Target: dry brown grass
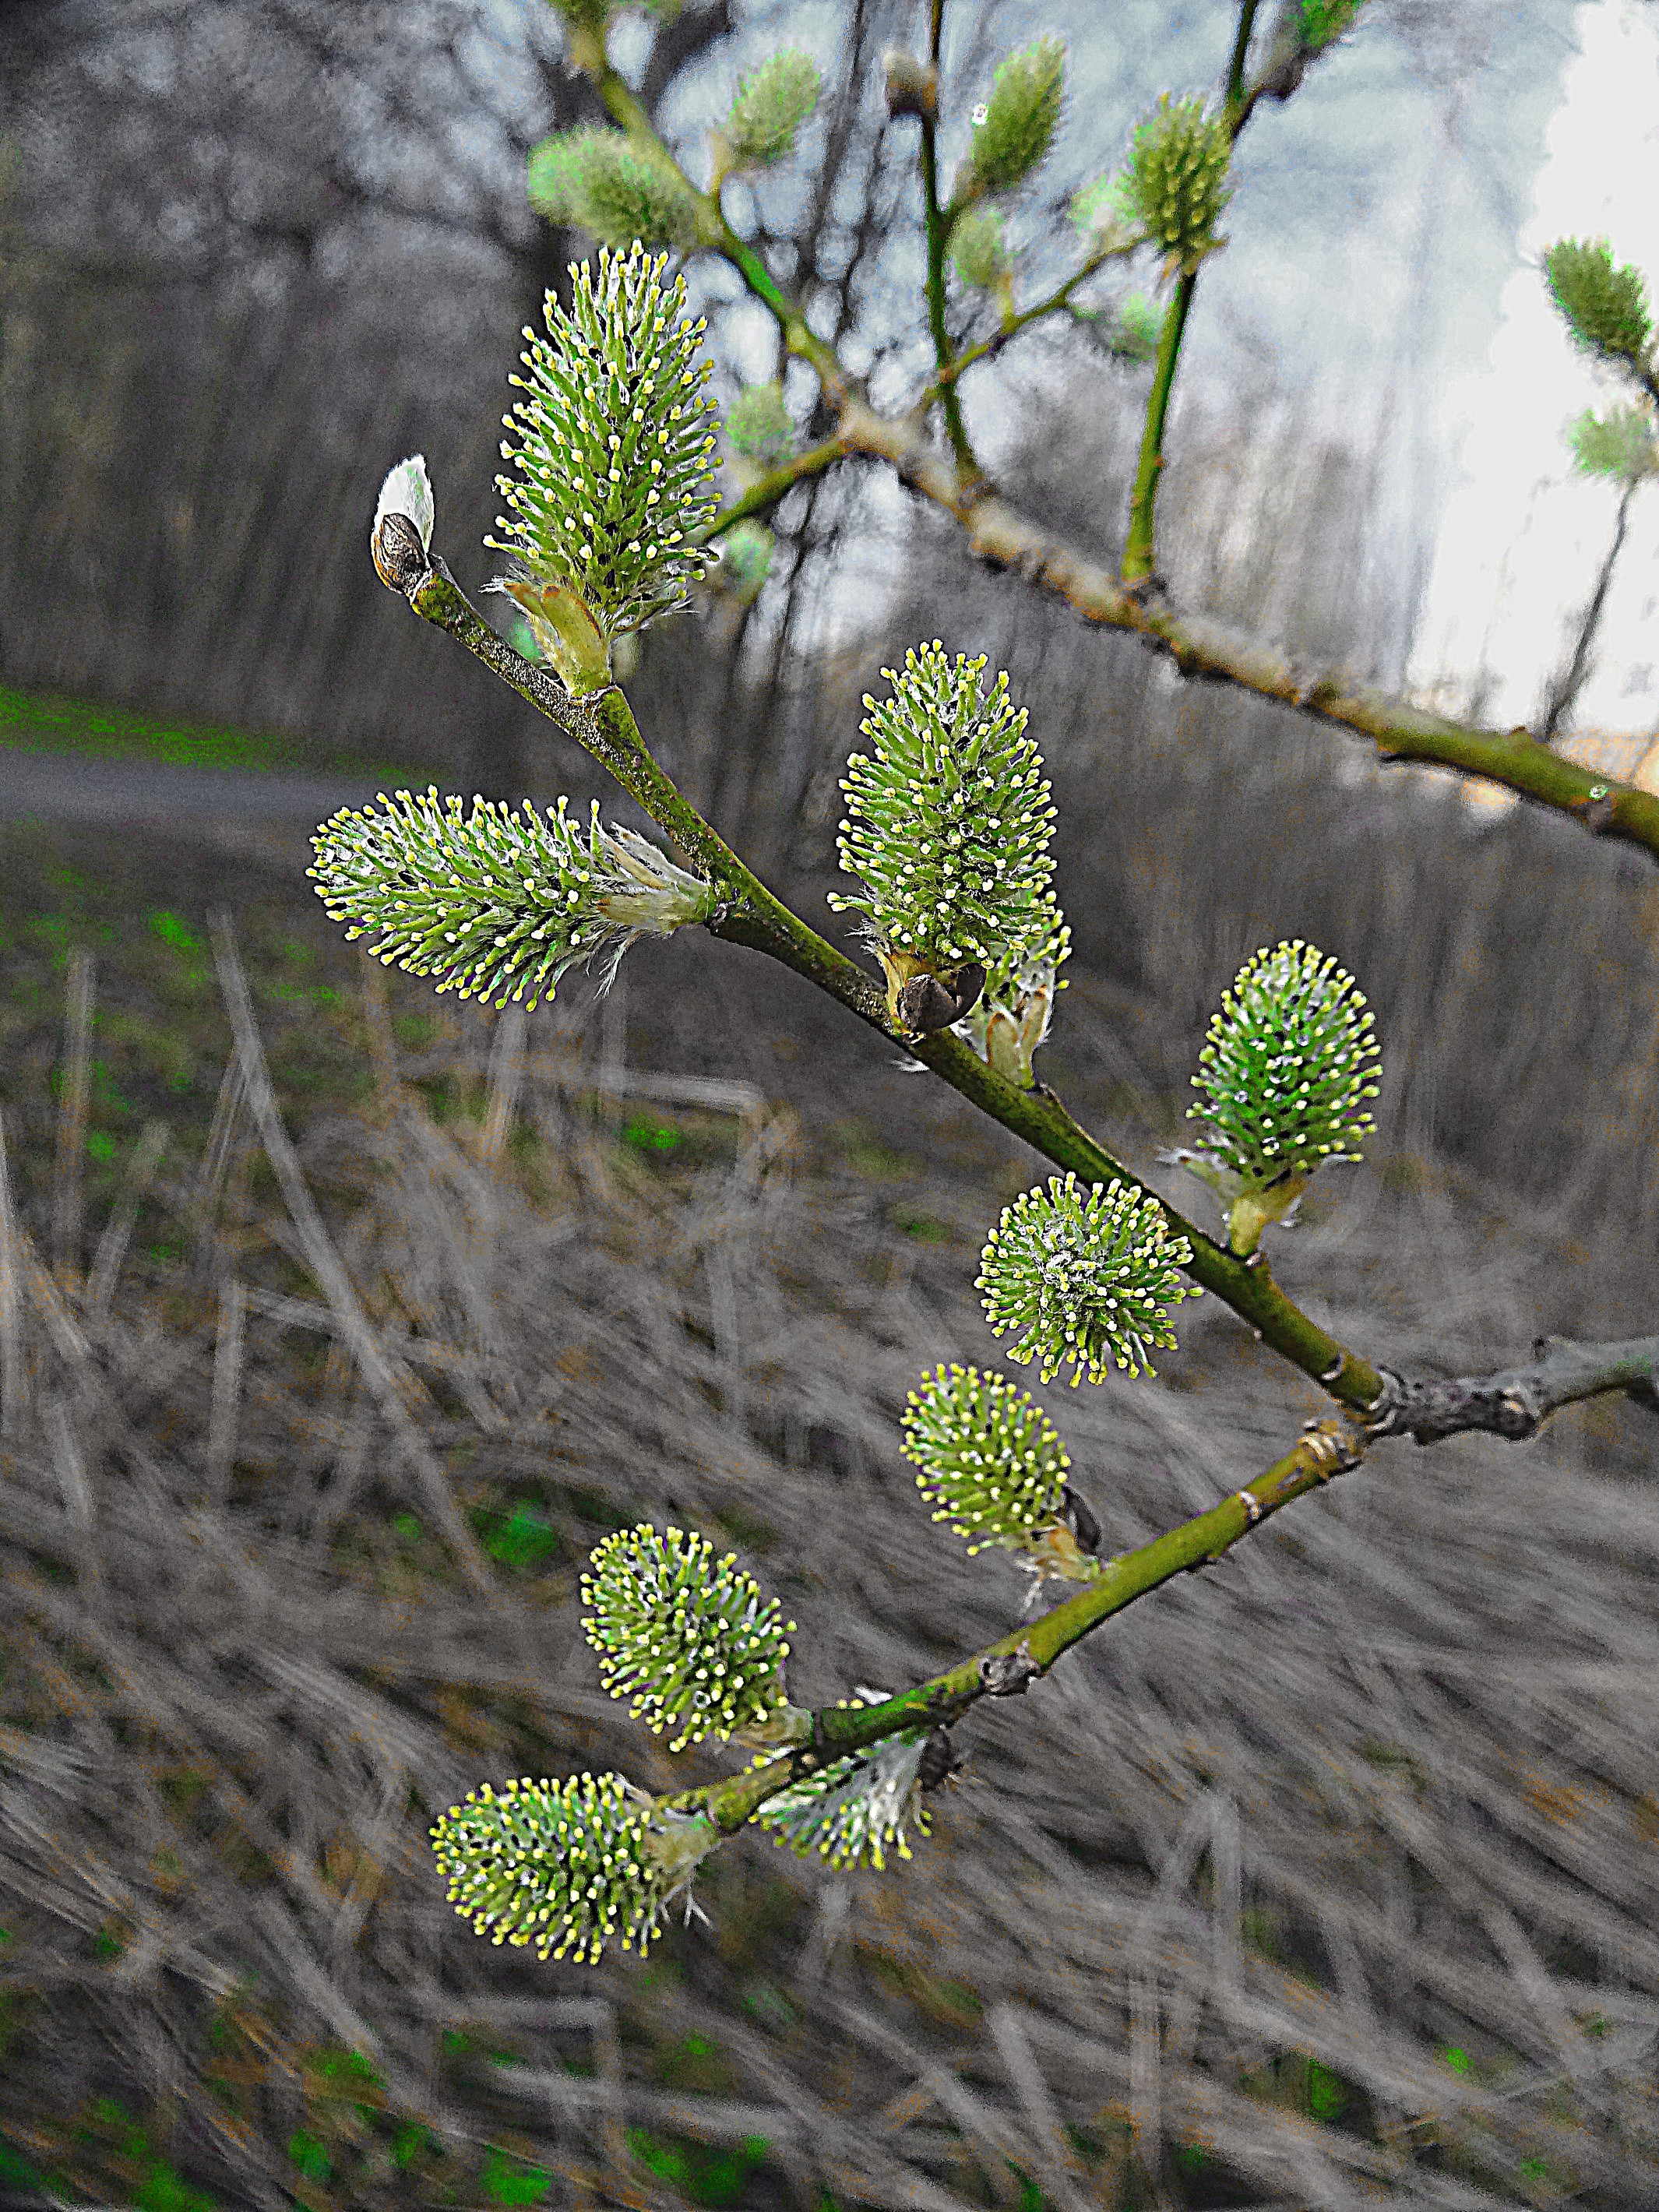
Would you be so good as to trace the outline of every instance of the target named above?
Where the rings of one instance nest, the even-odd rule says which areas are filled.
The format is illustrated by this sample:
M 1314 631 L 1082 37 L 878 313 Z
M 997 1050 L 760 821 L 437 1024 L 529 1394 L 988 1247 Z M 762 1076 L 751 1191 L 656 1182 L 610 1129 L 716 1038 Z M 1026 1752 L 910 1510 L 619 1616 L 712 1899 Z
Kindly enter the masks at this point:
M 0 1867 L 8 1897 L 0 2132 L 36 2166 L 101 2204 L 163 2203 L 162 2172 L 233 2205 L 378 2206 L 537 2202 L 1021 2205 L 1651 2204 L 1659 2195 L 1653 1574 L 1659 1537 L 1644 1415 L 1614 1404 L 1561 1418 L 1532 1445 L 1399 1446 L 1263 1531 L 1214 1573 L 1154 1594 L 1017 1705 L 980 1709 L 959 1731 L 969 1765 L 908 1867 L 842 1877 L 743 1838 L 698 1885 L 710 1923 L 674 1928 L 650 1961 L 548 1966 L 479 1942 L 444 1903 L 423 1837 L 428 1817 L 485 1777 L 617 1765 L 653 1789 L 714 1771 L 707 1755 L 672 1759 L 603 1695 L 577 1624 L 576 1572 L 599 1534 L 635 1516 L 675 1517 L 732 1544 L 800 1625 L 791 1687 L 810 1701 L 917 1678 L 1010 1625 L 1023 1583 L 931 1526 L 895 1445 L 904 1391 L 939 1357 L 995 1358 L 970 1292 L 974 1250 L 996 1206 L 1037 1164 L 795 988 L 715 947 L 676 948 L 636 969 L 634 1004 L 591 1021 L 580 998 L 519 1035 L 460 1012 L 412 1059 L 371 994 L 362 1008 L 377 1082 L 367 1108 L 273 1128 L 251 1026 L 202 1156 L 158 1173 L 159 1196 L 191 1232 L 188 1264 L 94 1268 L 100 1218 L 52 1267 L 58 1196 L 44 1172 L 7 1228 L 0 1310 L 11 1410 L 0 1496 L 5 1563 Z M 1477 1366 L 1598 1295 L 1568 1215 L 1528 1217 L 1465 1172 L 1407 1146 L 1351 1178 L 1281 1249 L 1280 1274 L 1339 1333 L 1405 1366 Z M 1158 1382 L 1044 1394 L 1113 1546 L 1132 1545 L 1206 1504 L 1283 1449 L 1315 1398 L 1206 1300 Z M 1096 975 L 1071 993 L 1063 1044 L 1073 1093 L 1146 1164 L 1169 1121 L 1181 1010 Z M 652 1107 L 625 1077 L 632 1054 L 678 1076 L 751 1079 L 754 1091 Z

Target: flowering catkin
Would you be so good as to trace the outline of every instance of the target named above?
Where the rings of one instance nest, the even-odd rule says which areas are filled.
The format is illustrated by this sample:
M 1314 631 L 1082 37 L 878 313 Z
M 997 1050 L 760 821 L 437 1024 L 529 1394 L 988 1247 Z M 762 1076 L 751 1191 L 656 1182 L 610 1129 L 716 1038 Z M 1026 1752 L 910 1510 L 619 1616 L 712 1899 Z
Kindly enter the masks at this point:
M 665 935 L 713 912 L 717 896 L 708 884 L 678 866 L 647 840 L 624 828 L 601 826 L 597 800 L 586 829 L 568 816 L 565 798 L 541 817 L 527 801 L 518 810 L 477 797 L 466 816 L 458 794 L 441 799 L 434 786 L 418 797 L 402 790 L 374 808 L 341 810 L 313 836 L 317 863 L 307 871 L 332 921 L 347 924 L 348 939 L 373 935 L 369 951 L 383 963 L 437 980 L 438 991 L 534 1006 L 572 966 L 601 958 L 608 981 L 624 951 L 641 934 Z
M 684 319 L 684 276 L 665 283 L 666 256 L 653 258 L 636 243 L 626 254 L 600 251 L 598 268 L 573 264 L 573 301 L 568 312 L 547 295 L 545 338 L 526 329 L 526 375 L 511 380 L 524 394 L 503 421 L 511 435 L 501 449 L 517 473 L 496 478 L 509 510 L 486 544 L 513 556 L 526 578 L 574 596 L 606 641 L 684 604 L 688 590 L 717 555 L 696 538 L 719 504 L 708 485 L 718 465 L 712 400 L 702 392 L 711 367 L 696 359 L 706 325 Z
M 602 1679 L 613 1697 L 634 1698 L 631 1713 L 658 1734 L 674 1727 L 673 1752 L 710 1735 L 724 1739 L 766 1717 L 786 1702 L 781 1674 L 789 1648 L 779 1608 L 729 1554 L 719 1559 L 707 1538 L 672 1527 L 663 1533 L 644 1523 L 616 1532 L 595 1548 L 582 1577 L 583 1599 L 592 1608 L 582 1626 L 599 1655 Z
M 1054 866 L 1048 849 L 1054 813 L 1037 747 L 1025 733 L 1027 714 L 1009 701 L 1006 673 L 984 685 L 985 659 L 949 659 L 938 640 L 908 652 L 902 672 L 885 671 L 894 695 L 885 702 L 866 696 L 862 731 L 872 750 L 852 757 L 842 787 L 848 806 L 838 841 L 842 868 L 861 884 L 855 894 L 830 894 L 832 908 L 865 913 L 874 943 L 903 973 L 940 972 L 968 961 L 992 967 L 1023 958 L 1054 938 L 1059 915 L 1048 888 Z
M 1157 1200 L 1113 1178 L 1103 1185 L 1085 1186 L 1071 1171 L 1023 1194 L 1006 1209 L 983 1253 L 978 1287 L 994 1334 L 1016 1333 L 1008 1357 L 1020 1364 L 1036 1360 L 1041 1381 L 1047 1382 L 1069 1364 L 1072 1382 L 1102 1381 L 1115 1364 L 1133 1375 L 1154 1373 L 1150 1351 L 1176 1343 L 1166 1309 L 1200 1292 L 1177 1274 L 1192 1259 L 1188 1240 L 1170 1231 Z

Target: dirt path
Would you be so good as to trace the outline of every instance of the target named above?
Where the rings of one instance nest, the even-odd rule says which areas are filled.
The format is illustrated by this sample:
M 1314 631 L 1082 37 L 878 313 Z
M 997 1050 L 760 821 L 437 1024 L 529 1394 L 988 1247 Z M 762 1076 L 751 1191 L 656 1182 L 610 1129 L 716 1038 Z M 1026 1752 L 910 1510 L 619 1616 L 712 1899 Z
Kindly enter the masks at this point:
M 90 760 L 69 754 L 0 750 L 0 818 L 183 829 L 231 822 L 311 828 L 341 807 L 370 800 L 379 787 L 373 780 L 326 775 L 197 768 L 161 763 Z

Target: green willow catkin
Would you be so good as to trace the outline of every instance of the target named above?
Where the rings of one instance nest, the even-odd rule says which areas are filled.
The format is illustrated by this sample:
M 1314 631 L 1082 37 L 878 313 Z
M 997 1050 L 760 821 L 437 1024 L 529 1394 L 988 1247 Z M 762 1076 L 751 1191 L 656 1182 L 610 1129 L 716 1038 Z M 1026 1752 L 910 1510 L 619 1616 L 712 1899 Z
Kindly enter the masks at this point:
M 635 246 L 623 255 L 600 252 L 597 275 L 588 264 L 574 264 L 571 308 L 547 295 L 545 338 L 526 330 L 526 375 L 510 380 L 525 394 L 503 421 L 511 435 L 501 450 L 517 471 L 496 481 L 510 511 L 485 544 L 514 557 L 514 570 L 501 584 L 526 611 L 544 649 L 574 690 L 594 690 L 610 681 L 609 641 L 684 605 L 690 587 L 718 555 L 696 539 L 719 504 L 708 484 L 718 465 L 712 399 L 702 392 L 711 365 L 697 358 L 706 325 L 684 319 L 684 277 L 665 282 L 666 261 Z
M 509 1781 L 499 1793 L 486 1785 L 441 1815 L 430 1832 L 434 1850 L 457 1911 L 497 1944 L 534 1947 L 538 1956 L 595 1964 L 609 1941 L 643 1954 L 659 1931 L 662 1909 L 699 1858 L 720 1839 L 711 1823 L 657 1816 L 650 1799 L 615 1772 L 576 1775 L 562 1783 L 526 1778 Z
M 867 696 L 862 731 L 872 750 L 851 757 L 842 787 L 848 809 L 837 841 L 842 868 L 861 882 L 857 893 L 828 895 L 834 910 L 860 910 L 868 917 L 868 933 L 893 980 L 976 961 L 986 968 L 1026 957 L 1054 939 L 1058 915 L 1048 888 L 1054 865 L 1048 849 L 1054 813 L 1037 747 L 1025 733 L 1026 711 L 1011 704 L 1006 673 L 984 686 L 985 659 L 950 660 L 938 640 L 908 652 L 902 672 L 884 671 L 894 696 L 883 702 Z
M 1044 1413 L 1003 1376 L 971 1367 L 943 1364 L 909 1395 L 902 1420 L 904 1456 L 918 1468 L 917 1485 L 934 1510 L 933 1520 L 948 1522 L 972 1555 L 989 1545 L 1023 1544 L 1034 1531 L 1051 1526 L 1060 1517 L 1069 1461 L 1063 1442 Z
M 890 1850 L 903 1861 L 911 1858 L 908 1828 L 925 1837 L 931 1826 L 921 1796 L 921 1765 L 930 1730 L 927 1726 L 903 1732 L 808 1774 L 766 1802 L 756 1816 L 757 1822 L 800 1856 L 816 1851 L 836 1869 L 884 1869 Z M 862 1691 L 854 1700 L 836 1700 L 842 1709 L 885 1701 L 877 1692 Z
M 584 1600 L 592 1608 L 582 1626 L 599 1656 L 601 1677 L 612 1697 L 633 1698 L 632 1715 L 658 1734 L 678 1729 L 668 1748 L 675 1752 L 711 1735 L 722 1739 L 761 1721 L 786 1703 L 782 1675 L 789 1648 L 780 1610 L 730 1554 L 719 1558 L 707 1538 L 672 1527 L 662 1534 L 647 1523 L 615 1532 L 595 1548 L 580 1580 Z
M 549 137 L 532 150 L 526 188 L 532 208 L 552 226 L 585 230 L 606 247 L 626 251 L 636 240 L 647 247 L 688 248 L 696 239 L 696 204 L 684 180 L 664 157 L 635 144 L 620 131 L 599 126 L 584 126 Z
M 725 428 L 734 451 L 765 469 L 775 466 L 789 456 L 794 443 L 794 426 L 779 382 L 745 386 L 725 415 Z
M 1375 1127 L 1365 1102 L 1376 1097 L 1377 1053 L 1371 1016 L 1351 975 L 1331 957 L 1298 939 L 1260 950 L 1240 970 L 1212 1023 L 1192 1085 L 1204 1096 L 1187 1114 L 1203 1126 L 1202 1149 L 1165 1152 L 1164 1160 L 1186 1166 L 1213 1188 L 1227 1206 L 1229 1247 L 1242 1256 L 1254 1252 L 1266 1227 L 1291 1219 L 1311 1176 L 1328 1161 L 1358 1160 L 1360 1142 Z
M 1258 951 L 1241 969 L 1212 1021 L 1193 1085 L 1204 1097 L 1187 1114 L 1203 1124 L 1208 1144 L 1221 1164 L 1248 1182 L 1268 1183 L 1287 1171 L 1311 1173 L 1328 1160 L 1359 1160 L 1361 1140 L 1376 1127 L 1365 1102 L 1378 1096 L 1373 1018 L 1352 977 L 1333 957 L 1299 939 Z
M 1583 474 L 1602 477 L 1626 483 L 1637 482 L 1659 470 L 1659 441 L 1656 441 L 1654 410 L 1650 404 L 1638 404 L 1613 408 L 1604 418 L 1587 409 L 1571 425 L 1568 433 L 1577 468 Z
M 1614 362 L 1641 365 L 1645 360 L 1653 333 L 1644 277 L 1633 265 L 1615 267 L 1607 240 L 1561 240 L 1545 250 L 1544 267 L 1549 291 L 1572 339 L 1580 348 Z
M 951 234 L 950 255 L 959 280 L 969 288 L 999 292 L 1011 275 L 1012 263 L 1000 212 L 994 208 L 977 207 L 966 210 L 955 223 Z
M 1121 199 L 1164 252 L 1166 271 L 1193 272 L 1203 258 L 1225 243 L 1215 228 L 1232 194 L 1227 182 L 1232 143 L 1224 117 L 1209 112 L 1201 95 L 1178 100 L 1166 92 L 1135 128 L 1118 191 Z
M 1046 159 L 1058 131 L 1064 94 L 1066 49 L 1060 38 L 1048 33 L 1028 48 L 1009 56 L 998 66 L 989 98 L 975 114 L 969 158 L 972 173 L 985 191 L 1009 191 L 1022 184 Z
M 1150 1352 L 1176 1343 L 1167 1309 L 1200 1292 L 1177 1275 L 1193 1256 L 1188 1240 L 1170 1231 L 1157 1200 L 1114 1178 L 1103 1185 L 1084 1186 L 1070 1170 L 1018 1198 L 1005 1212 L 984 1250 L 979 1283 L 986 1316 L 994 1334 L 1016 1334 L 1007 1356 L 1020 1364 L 1036 1361 L 1044 1383 L 1070 1365 L 1072 1383 L 1100 1381 L 1115 1366 L 1133 1375 L 1155 1373 Z
M 793 152 L 800 127 L 811 114 L 820 94 L 820 76 L 817 64 L 803 52 L 789 49 L 769 57 L 738 86 L 731 110 L 717 131 L 733 167 L 772 164 Z
M 623 953 L 641 934 L 665 935 L 713 912 L 716 894 L 635 831 L 600 823 L 597 800 L 586 830 L 568 816 L 564 797 L 544 815 L 476 798 L 468 815 L 456 793 L 441 799 L 434 786 L 418 797 L 402 790 L 374 809 L 344 809 L 324 824 L 312 839 L 317 861 L 307 872 L 331 920 L 346 924 L 348 940 L 370 935 L 373 957 L 435 981 L 439 992 L 536 1006 L 572 966 L 599 961 L 607 983 Z

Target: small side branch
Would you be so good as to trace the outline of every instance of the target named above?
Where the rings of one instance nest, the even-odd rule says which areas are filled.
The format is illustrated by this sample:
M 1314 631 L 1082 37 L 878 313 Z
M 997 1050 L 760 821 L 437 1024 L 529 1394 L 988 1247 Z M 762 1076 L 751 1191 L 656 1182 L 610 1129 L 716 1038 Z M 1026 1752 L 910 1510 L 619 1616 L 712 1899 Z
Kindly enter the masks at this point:
M 1620 1390 L 1650 1412 L 1659 1415 L 1659 1335 L 1620 1342 L 1579 1344 L 1553 1336 L 1537 1340 L 1530 1364 L 1485 1376 L 1409 1380 L 1385 1371 L 1383 1395 L 1367 1430 L 1373 1437 L 1410 1435 L 1422 1446 L 1468 1431 L 1483 1431 L 1520 1442 L 1534 1437 L 1547 1418 L 1564 1405 Z
M 1197 283 L 1196 270 L 1183 271 L 1177 278 L 1174 299 L 1164 319 L 1152 384 L 1149 395 L 1121 568 L 1124 583 L 1132 585 L 1153 575 L 1155 565 L 1154 516 L 1158 484 L 1165 465 L 1163 442 L 1182 340 Z
M 920 169 L 922 186 L 927 260 L 926 295 L 930 336 L 939 374 L 935 388 L 943 406 L 947 433 L 959 472 L 966 482 L 981 474 L 968 435 L 953 373 L 953 357 L 946 323 L 945 267 L 949 219 L 940 200 L 938 175 L 936 110 L 930 101 L 921 111 Z M 931 58 L 934 81 L 938 82 L 939 54 L 936 44 Z M 939 27 L 937 13 L 933 28 Z
M 1048 295 L 1012 315 L 995 331 L 957 355 L 947 368 L 942 368 L 921 399 L 924 406 L 944 390 L 959 382 L 968 369 L 1000 354 L 1011 340 L 1032 325 L 1066 308 L 1079 289 L 1111 259 L 1127 258 L 1146 242 L 1140 235 L 1097 248 Z
M 808 1743 L 729 1781 L 701 1786 L 664 1802 L 678 1811 L 705 1810 L 725 1833 L 735 1833 L 770 1798 L 817 1769 L 907 1729 L 951 1725 L 981 1698 L 1018 1694 L 1049 1671 L 1058 1658 L 1129 1605 L 1179 1574 L 1214 1565 L 1237 1542 L 1293 1500 L 1361 1463 L 1364 1441 L 1342 1419 L 1310 1423 L 1292 1450 L 1245 1487 L 1153 1541 L 1109 1562 L 1097 1580 L 1034 1623 L 1022 1626 L 930 1680 L 875 1706 L 824 1708 L 814 1714 Z
M 1388 1407 L 1381 1417 L 1357 1427 L 1341 1418 L 1309 1423 L 1294 1449 L 1246 1486 L 1157 1540 L 1108 1562 L 1097 1580 L 1033 1624 L 1019 1627 L 944 1673 L 876 1706 L 823 1708 L 813 1715 L 806 1744 L 738 1778 L 692 1790 L 666 1802 L 681 1810 L 705 1809 L 725 1833 L 735 1832 L 769 1799 L 807 1773 L 906 1729 L 953 1725 L 981 1698 L 1024 1693 L 1068 1650 L 1139 1598 L 1179 1575 L 1217 1564 L 1232 1547 L 1291 1502 L 1360 1464 L 1370 1445 L 1388 1436 L 1413 1433 L 1421 1443 L 1470 1428 L 1514 1437 L 1531 1435 L 1549 1413 L 1578 1399 L 1620 1389 L 1659 1414 L 1659 1336 L 1619 1344 L 1575 1345 L 1556 1337 L 1539 1340 L 1531 1365 L 1489 1377 L 1418 1383 L 1387 1376 Z
M 1245 118 L 1246 110 L 1245 70 L 1259 0 L 1243 0 L 1229 68 L 1226 99 L 1235 138 Z

